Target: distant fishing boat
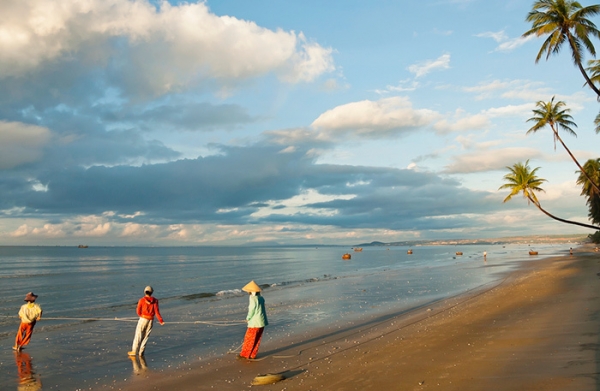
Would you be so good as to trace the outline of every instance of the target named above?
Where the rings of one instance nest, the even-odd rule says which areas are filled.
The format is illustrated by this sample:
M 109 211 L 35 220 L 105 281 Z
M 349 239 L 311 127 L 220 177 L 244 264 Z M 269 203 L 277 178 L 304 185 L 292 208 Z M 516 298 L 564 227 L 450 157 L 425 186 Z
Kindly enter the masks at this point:
M 413 250 L 411 249 L 410 248 L 407 252 L 407 254 L 410 254 L 408 255 L 413 254 Z
M 529 255 L 538 255 L 538 251 L 536 251 L 530 250 L 529 253 Z
M 342 259 L 346 260 L 351 259 L 351 255 L 348 253 L 346 253 L 342 255 Z
M 353 249 L 355 250 L 353 251 L 358 252 L 362 252 L 363 250 L 363 248 L 359 247 Z
M 88 248 L 88 245 L 78 245 L 78 248 Z

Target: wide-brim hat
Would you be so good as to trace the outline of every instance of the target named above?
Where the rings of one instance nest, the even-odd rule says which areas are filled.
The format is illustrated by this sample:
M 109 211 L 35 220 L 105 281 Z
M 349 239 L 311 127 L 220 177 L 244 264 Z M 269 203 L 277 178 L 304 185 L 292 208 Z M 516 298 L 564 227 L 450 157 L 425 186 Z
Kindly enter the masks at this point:
M 151 286 L 146 286 L 144 289 L 144 293 L 150 292 L 148 293 L 152 294 L 154 290 L 153 289 Z
M 24 300 L 25 301 L 35 301 L 38 296 L 39 295 L 36 295 L 32 292 L 28 292 L 25 297 Z
M 248 292 L 260 292 L 262 291 L 260 287 L 252 280 L 242 288 L 243 291 Z

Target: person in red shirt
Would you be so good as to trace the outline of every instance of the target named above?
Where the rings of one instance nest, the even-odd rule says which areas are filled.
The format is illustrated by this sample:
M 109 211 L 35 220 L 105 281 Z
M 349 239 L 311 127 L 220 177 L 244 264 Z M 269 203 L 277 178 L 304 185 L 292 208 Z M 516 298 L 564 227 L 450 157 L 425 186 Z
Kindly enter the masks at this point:
M 132 346 L 132 350 L 128 352 L 128 356 L 134 356 L 137 354 L 141 356 L 144 354 L 149 335 L 152 330 L 155 315 L 161 325 L 165 325 L 159 310 L 158 300 L 152 296 L 153 292 L 153 288 L 151 286 L 147 286 L 144 290 L 145 296 L 138 301 L 137 310 L 137 315 L 140 317 L 137 326 Z

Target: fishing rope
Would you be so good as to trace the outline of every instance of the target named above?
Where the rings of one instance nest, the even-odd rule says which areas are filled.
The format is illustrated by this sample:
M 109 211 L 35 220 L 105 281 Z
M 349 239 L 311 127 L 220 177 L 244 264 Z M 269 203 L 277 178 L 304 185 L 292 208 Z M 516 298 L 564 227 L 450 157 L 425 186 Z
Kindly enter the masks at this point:
M 237 325 L 244 324 L 247 322 L 243 321 L 181 321 L 177 322 L 165 322 L 166 325 L 166 323 L 173 324 L 204 324 L 216 326 L 232 326 Z
M 39 320 L 66 320 L 89 321 L 112 321 L 133 322 L 137 322 L 139 318 L 138 317 L 108 318 L 103 318 L 97 317 L 91 318 L 69 317 L 44 317 Z M 203 321 L 197 320 L 199 321 L 185 321 L 165 322 L 165 324 L 203 324 L 217 326 L 232 326 L 247 323 L 244 321 L 229 321 L 225 320 Z M 0 315 L 0 317 L 7 318 L 15 318 L 15 316 Z
M 484 294 L 504 284 L 510 276 L 508 276 L 494 285 L 472 296 L 468 296 L 462 300 L 460 300 L 455 304 L 435 312 L 423 319 L 418 319 L 393 330 L 358 343 L 359 346 L 365 344 L 374 340 L 416 324 L 428 318 L 434 317 L 440 314 L 451 310 L 460 305 Z M 110 321 L 137 322 L 139 318 L 130 317 L 126 318 L 87 318 L 65 317 L 44 317 L 43 320 L 68 320 L 91 321 Z M 203 324 L 215 326 L 233 326 L 246 323 L 246 321 L 238 321 L 217 320 L 213 321 L 185 321 L 167 322 L 170 324 Z M 364 332 L 379 326 L 390 321 L 387 319 L 350 334 L 329 341 L 326 343 L 332 343 Z M 270 358 L 280 359 L 283 358 L 290 358 L 299 356 L 305 351 L 315 347 L 308 347 L 300 350 L 296 354 L 288 355 L 270 355 L 257 359 L 246 359 L 249 361 L 261 361 Z M 343 352 L 349 349 L 356 348 L 356 344 L 316 359 L 312 362 L 320 361 L 329 357 Z M 234 349 L 230 349 L 226 354 L 237 354 L 243 345 L 242 343 Z M 489 284 L 484 284 L 467 291 L 462 295 L 475 290 L 476 291 Z M 12 318 L 15 316 L 0 315 L 0 317 L 8 318 Z M 288 370 L 299 368 L 306 364 L 301 364 Z
M 115 321 L 132 322 L 137 321 L 133 318 L 117 318 L 119 317 L 111 318 L 86 318 L 66 317 L 44 317 L 39 320 L 69 320 L 90 321 Z

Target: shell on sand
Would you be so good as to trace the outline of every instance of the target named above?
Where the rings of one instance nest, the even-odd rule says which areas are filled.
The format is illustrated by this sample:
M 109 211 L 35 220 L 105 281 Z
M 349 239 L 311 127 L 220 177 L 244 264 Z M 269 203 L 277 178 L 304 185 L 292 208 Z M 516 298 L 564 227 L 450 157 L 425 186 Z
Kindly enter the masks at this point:
M 252 385 L 264 385 L 273 384 L 280 381 L 285 379 L 284 375 L 278 374 L 266 374 L 264 375 L 259 375 L 254 378 L 251 384 Z

